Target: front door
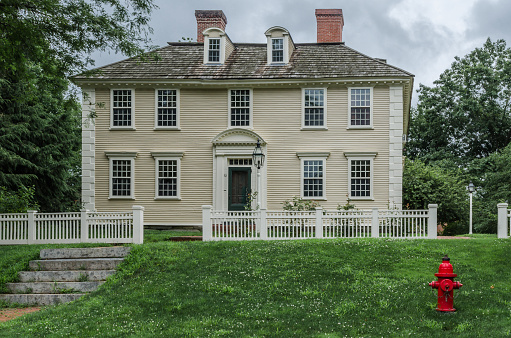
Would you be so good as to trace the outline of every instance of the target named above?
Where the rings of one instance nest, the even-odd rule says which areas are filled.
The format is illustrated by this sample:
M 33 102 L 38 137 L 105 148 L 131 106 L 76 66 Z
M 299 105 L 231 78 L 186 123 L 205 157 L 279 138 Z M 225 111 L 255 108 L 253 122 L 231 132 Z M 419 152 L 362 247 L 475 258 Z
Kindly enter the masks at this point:
M 245 207 L 249 201 L 248 197 L 251 192 L 251 167 L 230 167 L 229 170 L 228 205 L 228 210 L 236 211 L 245 210 Z

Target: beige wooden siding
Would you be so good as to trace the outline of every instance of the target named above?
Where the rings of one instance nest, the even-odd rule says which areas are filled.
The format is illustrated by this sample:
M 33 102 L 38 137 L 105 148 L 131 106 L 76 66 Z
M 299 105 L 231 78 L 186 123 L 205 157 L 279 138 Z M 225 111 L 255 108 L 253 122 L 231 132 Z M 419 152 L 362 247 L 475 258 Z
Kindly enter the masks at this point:
M 180 130 L 154 130 L 155 102 L 155 88 L 135 88 L 135 130 L 110 130 L 110 88 L 96 88 L 96 102 L 105 102 L 104 108 L 97 108 L 96 129 L 96 208 L 100 211 L 130 209 L 133 204 L 145 206 L 145 222 L 155 224 L 201 224 L 201 205 L 212 204 L 213 157 L 211 140 L 228 127 L 228 89 L 198 89 L 180 88 Z M 389 87 L 375 87 L 373 103 L 374 130 L 348 130 L 348 98 L 347 87 L 328 87 L 327 100 L 327 130 L 301 130 L 302 107 L 302 89 L 258 88 L 253 89 L 253 128 L 267 143 L 267 195 L 268 209 L 281 209 L 284 200 L 300 195 L 301 174 L 300 162 L 296 152 L 331 152 L 326 164 L 326 201 L 320 201 L 321 205 L 330 209 L 346 203 L 348 188 L 348 162 L 343 152 L 365 151 L 379 153 L 374 160 L 374 181 L 373 185 L 375 201 L 353 201 L 357 208 L 386 207 L 388 202 L 388 167 Z M 104 151 L 138 152 L 135 162 L 135 200 L 109 200 L 109 162 Z M 181 200 L 155 200 L 155 162 L 150 152 L 184 152 L 181 162 Z

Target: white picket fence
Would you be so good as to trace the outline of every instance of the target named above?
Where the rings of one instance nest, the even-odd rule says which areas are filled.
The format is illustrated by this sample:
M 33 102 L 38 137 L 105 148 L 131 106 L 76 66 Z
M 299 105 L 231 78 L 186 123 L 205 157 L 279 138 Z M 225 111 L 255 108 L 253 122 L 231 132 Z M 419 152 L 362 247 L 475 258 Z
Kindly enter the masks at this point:
M 235 240 L 274 240 L 320 238 L 362 238 L 367 237 L 380 238 L 426 238 L 433 239 L 437 237 L 437 204 L 430 204 L 428 210 L 380 210 L 376 208 L 369 210 L 327 211 L 317 207 L 315 211 L 268 211 L 264 209 L 257 211 L 214 211 L 212 206 L 206 205 L 202 207 L 203 219 L 203 241 Z
M 508 204 L 506 203 L 500 203 L 497 205 L 498 209 L 498 220 L 497 237 L 500 238 L 509 238 L 511 235 L 511 210 L 508 210 Z
M 0 245 L 29 244 L 85 243 L 128 243 L 143 244 L 143 214 L 144 208 L 140 206 L 133 206 L 131 211 L 125 212 L 97 212 L 85 210 L 80 212 L 64 213 L 39 213 L 35 211 L 19 214 L 0 214 Z

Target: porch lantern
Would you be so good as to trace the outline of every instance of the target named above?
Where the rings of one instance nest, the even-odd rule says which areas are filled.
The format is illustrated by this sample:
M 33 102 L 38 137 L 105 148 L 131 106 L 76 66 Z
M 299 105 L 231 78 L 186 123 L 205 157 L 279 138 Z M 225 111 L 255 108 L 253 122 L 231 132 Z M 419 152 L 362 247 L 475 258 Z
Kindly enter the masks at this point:
M 257 144 L 253 152 L 252 157 L 254 166 L 256 166 L 258 170 L 259 169 L 264 165 L 264 161 L 265 155 L 263 154 L 259 138 L 257 141 Z
M 261 168 L 264 164 L 264 160 L 265 156 L 262 151 L 260 141 L 258 138 L 257 143 L 252 155 L 253 163 L 257 168 L 257 210 L 261 210 L 261 191 L 260 193 L 261 185 L 261 174 L 260 170 Z
M 475 187 L 473 183 L 471 182 L 470 182 L 467 188 L 469 192 L 470 198 L 470 209 L 469 226 L 469 234 L 472 234 L 472 196 L 475 191 Z

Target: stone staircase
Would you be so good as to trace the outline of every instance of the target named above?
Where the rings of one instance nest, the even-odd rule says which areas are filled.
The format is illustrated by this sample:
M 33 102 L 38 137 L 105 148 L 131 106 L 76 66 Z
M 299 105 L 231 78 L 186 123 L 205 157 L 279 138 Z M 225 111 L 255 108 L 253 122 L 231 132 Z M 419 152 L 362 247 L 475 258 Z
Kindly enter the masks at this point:
M 99 247 L 95 248 L 44 249 L 40 251 L 40 260 L 29 261 L 30 271 L 19 272 L 20 283 L 7 283 L 7 287 L 12 294 L 0 294 L 0 300 L 13 303 L 36 305 L 50 305 L 68 302 L 78 299 L 86 293 L 95 291 L 107 278 L 115 273 L 115 269 L 129 253 L 131 247 Z

